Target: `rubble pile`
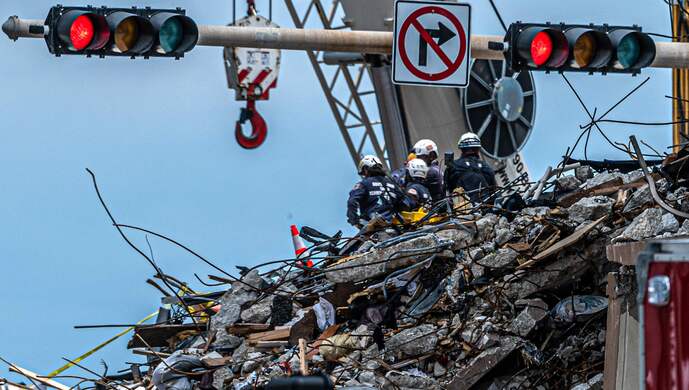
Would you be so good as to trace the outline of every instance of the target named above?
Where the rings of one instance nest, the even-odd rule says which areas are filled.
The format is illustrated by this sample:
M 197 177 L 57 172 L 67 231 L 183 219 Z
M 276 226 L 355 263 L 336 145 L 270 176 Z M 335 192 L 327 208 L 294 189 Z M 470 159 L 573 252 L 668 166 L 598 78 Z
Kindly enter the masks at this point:
M 303 375 L 323 377 L 337 387 L 357 389 L 602 389 L 605 347 L 606 275 L 620 266 L 606 260 L 605 247 L 612 243 L 689 234 L 689 220 L 682 220 L 657 205 L 642 171 L 593 173 L 589 167 L 579 167 L 574 174 L 552 178 L 553 190 L 523 209 L 475 208 L 469 214 L 445 216 L 434 223 L 385 229 L 346 240 L 312 231 L 302 235 L 314 244 L 307 256 L 317 264 L 312 268 L 301 268 L 302 261 L 281 262 L 281 267 L 264 272 L 243 268 L 241 280 L 213 279 L 230 284 L 229 290 L 213 294 L 186 294 L 180 299 L 199 314 L 197 322 L 177 318 L 154 325 L 138 326 L 130 347 L 149 358 L 150 368 L 147 373 L 136 367 L 126 374 L 108 379 L 124 381 L 129 389 L 152 384 L 159 390 L 220 389 L 242 390 L 265 387 L 273 378 Z M 651 177 L 659 193 L 675 210 L 689 211 L 687 191 L 658 176 Z

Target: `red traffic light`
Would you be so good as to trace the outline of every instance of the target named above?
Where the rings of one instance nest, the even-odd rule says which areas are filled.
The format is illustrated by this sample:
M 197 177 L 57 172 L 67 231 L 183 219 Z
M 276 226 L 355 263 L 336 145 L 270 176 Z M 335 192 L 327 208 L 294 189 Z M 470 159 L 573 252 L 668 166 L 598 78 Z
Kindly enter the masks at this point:
M 551 56 L 552 55 L 553 45 L 552 39 L 550 37 L 546 32 L 541 31 L 535 35 L 531 43 L 531 56 L 536 66 L 540 66 L 546 63 Z
M 515 72 L 533 70 L 565 72 L 610 73 L 625 73 L 636 74 L 653 63 L 656 55 L 656 45 L 653 39 L 638 26 L 624 26 L 568 24 L 534 23 L 515 22 L 511 24 L 505 37 L 506 46 L 505 57 L 509 67 Z
M 76 50 L 83 50 L 89 46 L 94 36 L 94 26 L 90 18 L 84 15 L 81 15 L 75 19 L 70 28 L 70 41 Z
M 181 58 L 195 47 L 199 38 L 199 29 L 194 20 L 186 15 L 186 11 L 180 8 L 172 9 L 133 8 L 94 7 L 90 6 L 78 7 L 67 7 L 58 5 L 51 8 L 45 22 L 46 29 L 45 38 L 49 51 L 57 56 L 65 55 L 108 56 L 117 56 L 135 58 L 166 57 Z
M 562 31 L 545 27 L 529 27 L 519 32 L 516 44 L 516 48 L 521 58 L 525 60 L 528 67 L 535 68 L 545 67 L 548 68 L 556 68 L 562 66 L 567 60 L 569 56 L 569 46 L 566 37 Z
M 104 17 L 100 15 L 90 12 L 81 10 L 72 10 L 63 14 L 60 18 L 57 25 L 58 34 L 62 44 L 66 46 L 69 51 L 97 50 L 103 48 L 107 43 L 110 37 L 110 32 Z

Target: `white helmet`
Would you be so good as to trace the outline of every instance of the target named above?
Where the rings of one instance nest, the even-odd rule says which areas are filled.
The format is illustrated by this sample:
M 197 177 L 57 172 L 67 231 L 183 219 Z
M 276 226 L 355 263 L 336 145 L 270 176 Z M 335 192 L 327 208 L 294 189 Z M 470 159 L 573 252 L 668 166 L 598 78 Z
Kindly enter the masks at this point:
M 376 166 L 377 165 L 382 167 L 382 163 L 379 158 L 373 155 L 365 155 L 361 160 L 358 165 L 358 170 L 359 174 L 363 174 L 363 169 L 364 167 L 371 168 Z
M 458 145 L 458 149 L 462 149 L 481 148 L 481 142 L 478 136 L 475 133 L 469 132 L 462 135 L 459 140 Z
M 432 152 L 438 153 L 438 149 L 436 143 L 431 140 L 427 139 L 422 139 L 417 142 L 414 146 L 414 153 L 418 156 L 423 156 L 428 155 Z
M 427 175 L 428 169 L 428 165 L 422 160 L 417 158 L 412 160 L 407 163 L 407 168 L 406 168 L 408 172 L 411 177 L 416 178 L 425 179 Z

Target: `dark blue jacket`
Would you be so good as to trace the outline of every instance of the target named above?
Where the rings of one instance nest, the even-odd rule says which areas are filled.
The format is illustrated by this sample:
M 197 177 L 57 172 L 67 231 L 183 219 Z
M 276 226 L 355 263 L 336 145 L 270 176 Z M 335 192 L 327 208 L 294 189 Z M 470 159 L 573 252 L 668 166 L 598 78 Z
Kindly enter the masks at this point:
M 365 178 L 354 186 L 350 192 L 347 204 L 347 219 L 350 224 L 357 226 L 360 220 L 370 221 L 377 214 L 389 221 L 391 221 L 395 213 L 405 207 L 406 201 L 405 197 L 400 188 L 393 180 L 385 176 L 374 176 Z
M 445 179 L 448 192 L 451 192 L 458 187 L 462 187 L 472 202 L 477 203 L 487 201 L 491 194 L 497 187 L 494 171 L 487 163 L 476 156 L 467 156 L 454 161 L 447 166 L 445 173 Z
M 418 208 L 423 206 L 427 208 L 432 205 L 432 199 L 430 191 L 422 184 L 418 182 L 412 182 L 407 185 L 406 189 L 406 193 L 409 203 L 411 210 L 417 210 Z
M 429 167 L 425 183 L 424 183 L 427 188 L 430 192 L 433 202 L 436 202 L 445 198 L 444 188 L 444 184 L 443 175 L 437 162 L 438 161 L 434 161 Z

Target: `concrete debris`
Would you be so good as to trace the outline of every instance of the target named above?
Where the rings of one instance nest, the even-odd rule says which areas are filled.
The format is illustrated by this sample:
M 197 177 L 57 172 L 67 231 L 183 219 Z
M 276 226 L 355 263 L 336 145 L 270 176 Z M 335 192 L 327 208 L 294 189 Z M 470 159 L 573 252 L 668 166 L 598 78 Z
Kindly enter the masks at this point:
M 595 187 L 601 186 L 619 179 L 624 183 L 625 175 L 621 173 L 616 171 L 610 172 L 604 172 L 596 175 L 590 179 L 585 182 L 582 189 L 591 189 Z
M 585 383 L 577 384 L 569 390 L 603 390 L 603 374 L 599 373 L 590 379 Z
M 573 191 L 580 187 L 582 183 L 576 176 L 568 175 L 566 176 L 561 176 L 556 179 L 556 187 L 558 191 L 562 192 L 566 192 Z
M 637 211 L 646 206 L 651 205 L 655 202 L 654 201 L 651 194 L 650 187 L 646 184 L 637 190 L 631 197 L 628 202 L 623 209 L 623 213 L 631 213 Z
M 412 357 L 424 354 L 434 350 L 438 342 L 438 337 L 436 333 L 436 327 L 430 324 L 425 324 L 418 327 L 405 330 L 391 337 L 386 344 L 386 350 L 394 353 L 401 352 L 401 354 Z
M 537 299 L 525 300 L 519 300 L 515 302 L 515 306 L 525 306 L 524 308 L 511 323 L 508 329 L 509 331 L 522 337 L 528 336 L 542 320 L 546 318 L 548 314 L 548 305 L 543 300 L 536 298 Z
M 664 233 L 676 233 L 680 227 L 676 218 L 672 215 L 659 208 L 650 208 L 645 210 L 639 215 L 635 217 L 631 223 L 625 229 L 622 234 L 614 239 L 615 242 L 626 241 L 638 241 L 657 236 Z
M 584 165 L 579 167 L 575 168 L 575 176 L 581 183 L 586 182 L 590 179 L 594 177 L 594 173 L 592 168 L 590 166 Z
M 612 212 L 613 205 L 614 201 L 610 197 L 604 196 L 594 196 L 596 197 L 583 198 L 577 202 L 568 209 L 569 215 L 571 219 L 577 222 L 591 221 L 595 220 Z
M 155 350 L 145 351 L 153 369 L 142 378 L 124 380 L 132 389 L 152 383 L 160 390 L 186 390 L 190 387 L 221 390 L 263 388 L 273 378 L 293 377 L 307 371 L 314 380 L 330 380 L 332 386 L 354 389 L 601 389 L 605 345 L 606 273 L 620 267 L 606 261 L 606 246 L 619 241 L 639 241 L 654 237 L 689 235 L 689 222 L 657 207 L 640 173 L 603 172 L 597 175 L 586 165 L 576 168 L 574 175 L 553 177 L 538 201 L 526 200 L 527 208 L 507 211 L 489 206 L 438 217 L 422 224 L 397 226 L 347 239 L 318 241 L 310 253 L 317 265 L 305 269 L 292 263 L 272 270 L 268 264 L 254 270 L 244 269 L 241 281 L 225 280 L 230 288 L 210 294 L 186 293 L 182 300 L 200 324 L 164 340 Z M 182 375 L 161 383 L 169 375 L 159 357 L 191 356 L 190 361 L 212 352 L 201 364 L 208 375 Z M 665 183 L 667 202 L 678 209 L 689 209 L 686 189 Z M 192 324 L 178 301 L 168 322 L 154 325 L 152 332 L 169 325 Z M 190 348 L 202 351 L 201 355 L 189 352 Z

